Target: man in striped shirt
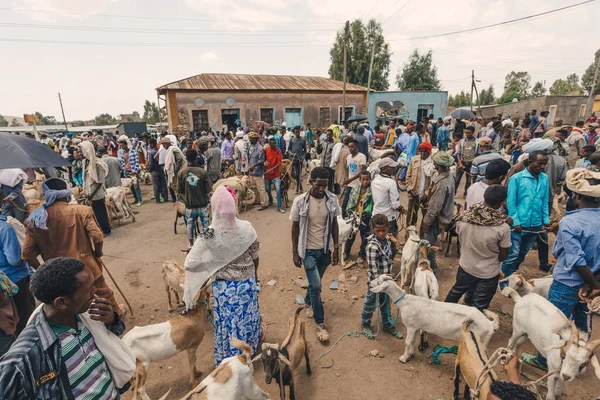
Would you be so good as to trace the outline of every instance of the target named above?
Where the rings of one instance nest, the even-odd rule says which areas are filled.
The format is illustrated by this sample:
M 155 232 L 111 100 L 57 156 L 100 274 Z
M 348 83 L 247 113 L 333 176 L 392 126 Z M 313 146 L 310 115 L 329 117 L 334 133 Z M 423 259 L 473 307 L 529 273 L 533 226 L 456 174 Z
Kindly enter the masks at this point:
M 48 399 L 99 400 L 118 399 L 123 392 L 128 389 L 128 382 L 135 368 L 134 361 L 115 363 L 115 354 L 126 352 L 120 344 L 118 338 L 110 336 L 123 334 L 125 326 L 113 310 L 110 301 L 97 297 L 92 273 L 82 261 L 72 258 L 53 258 L 38 268 L 31 281 L 32 290 L 36 298 L 43 303 L 34 313 L 30 322 L 7 353 L 0 360 L 0 393 L 11 399 Z M 110 370 L 106 356 L 113 360 Z M 105 355 L 99 348 L 104 347 Z

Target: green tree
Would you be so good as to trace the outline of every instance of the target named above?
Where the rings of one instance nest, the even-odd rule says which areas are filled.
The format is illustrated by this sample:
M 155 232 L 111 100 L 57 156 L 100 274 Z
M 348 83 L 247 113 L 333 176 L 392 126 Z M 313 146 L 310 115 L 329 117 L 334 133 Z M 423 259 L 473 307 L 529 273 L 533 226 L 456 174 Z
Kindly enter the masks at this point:
M 142 119 L 146 122 L 151 124 L 155 124 L 162 121 L 162 116 L 163 112 L 159 108 L 156 103 L 146 100 L 144 104 L 144 111 Z
M 568 75 L 566 79 L 559 79 L 555 81 L 552 85 L 549 90 L 550 94 L 555 96 L 564 95 L 576 94 L 581 95 L 583 92 L 583 90 L 579 84 L 579 77 L 574 73 L 569 75 Z
M 495 100 L 495 96 L 494 89 L 493 85 L 490 85 L 488 89 L 482 89 L 481 93 L 479 95 L 479 100 L 478 105 L 489 105 L 494 104 Z
M 519 94 L 519 99 L 526 99 L 529 95 L 529 90 L 531 86 L 531 77 L 529 73 L 524 71 L 518 72 L 512 71 L 505 76 L 504 94 L 502 95 L 513 92 Z
M 101 126 L 104 125 L 109 125 L 116 124 L 117 120 L 109 114 L 107 113 L 97 115 L 94 120 L 95 125 Z
M 441 84 L 437 76 L 437 67 L 433 64 L 432 53 L 431 49 L 422 56 L 416 48 L 409 58 L 408 62 L 405 63 L 401 71 L 399 70 L 396 78 L 396 82 L 399 90 L 406 91 L 415 91 L 419 90 L 428 91 L 437 91 L 441 89 Z
M 344 35 L 347 27 L 347 82 L 358 85 L 367 86 L 372 46 L 375 50 L 371 81 L 371 89 L 376 90 L 387 90 L 389 86 L 388 80 L 391 55 L 389 44 L 385 42 L 381 25 L 380 23 L 372 19 L 366 25 L 360 20 L 355 20 L 337 33 L 336 38 L 330 51 L 330 66 L 328 71 L 330 78 L 343 81 L 343 71 Z
M 520 94 L 516 92 L 505 92 L 501 97 L 497 99 L 497 104 L 504 104 L 509 103 L 513 101 L 513 99 L 521 100 L 522 99 L 521 94 Z
M 18 119 L 14 118 L 13 118 L 10 124 L 10 127 L 18 127 L 22 125 L 16 120 Z
M 39 124 L 42 125 L 56 125 L 57 123 L 56 118 L 53 116 L 43 116 L 41 112 L 36 111 L 35 114 L 39 119 L 40 120 Z
M 531 93 L 531 97 L 540 97 L 544 96 L 547 90 L 544 86 L 544 85 L 542 81 L 537 81 L 539 82 L 536 82 L 532 89 Z
M 448 105 L 456 108 L 471 105 L 470 93 L 466 93 L 462 90 L 461 92 L 455 95 L 454 97 L 450 96 L 448 101 Z
M 5 118 L 4 116 L 0 115 L 0 127 L 6 127 L 10 124 L 9 123 Z
M 592 91 L 593 82 L 597 63 L 600 62 L 600 48 L 595 54 L 594 60 L 586 70 L 582 77 L 581 85 L 587 95 L 588 94 Z M 593 94 L 600 94 L 600 78 L 597 83 L 595 88 L 593 88 Z

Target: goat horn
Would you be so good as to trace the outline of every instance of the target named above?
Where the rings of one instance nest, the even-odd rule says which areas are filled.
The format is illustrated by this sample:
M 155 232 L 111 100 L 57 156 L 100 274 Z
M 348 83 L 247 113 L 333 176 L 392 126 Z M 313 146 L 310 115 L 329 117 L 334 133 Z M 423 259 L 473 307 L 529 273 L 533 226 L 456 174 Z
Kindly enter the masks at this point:
M 283 361 L 288 367 L 292 368 L 291 362 L 284 356 L 280 353 L 278 355 L 279 360 Z
M 595 339 L 597 340 L 592 340 L 587 343 L 586 346 L 586 347 L 590 352 L 594 352 L 597 347 L 600 346 L 600 339 Z

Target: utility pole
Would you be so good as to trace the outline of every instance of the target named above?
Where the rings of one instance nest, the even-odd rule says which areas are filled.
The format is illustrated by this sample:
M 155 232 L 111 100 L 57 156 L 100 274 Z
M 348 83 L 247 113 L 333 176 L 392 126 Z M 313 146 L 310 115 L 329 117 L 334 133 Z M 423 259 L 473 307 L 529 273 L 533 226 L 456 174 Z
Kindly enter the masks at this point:
M 347 69 L 347 44 L 349 29 L 349 21 L 346 21 L 344 32 L 344 45 L 343 52 L 344 50 L 343 59 L 343 101 L 342 112 L 340 118 L 340 125 L 343 119 L 345 120 L 346 96 L 346 91 Z
M 61 108 L 62 116 L 63 116 L 63 120 L 66 131 L 68 131 L 69 130 L 67 124 L 66 120 L 63 106 L 62 102 L 61 95 L 62 94 L 58 93 L 59 100 Z
M 593 109 L 595 94 L 595 90 L 598 84 L 598 79 L 600 71 L 600 59 L 598 58 L 597 57 L 595 61 L 596 65 L 593 82 L 589 95 L 587 102 L 586 109 L 586 113 L 588 113 L 591 115 Z M 584 114 L 584 120 L 586 119 Z
M 374 60 L 375 44 L 373 41 L 371 52 L 371 55 L 369 71 L 368 76 L 368 88 L 366 102 L 366 108 L 365 115 L 368 115 L 369 98 L 371 83 L 372 72 Z

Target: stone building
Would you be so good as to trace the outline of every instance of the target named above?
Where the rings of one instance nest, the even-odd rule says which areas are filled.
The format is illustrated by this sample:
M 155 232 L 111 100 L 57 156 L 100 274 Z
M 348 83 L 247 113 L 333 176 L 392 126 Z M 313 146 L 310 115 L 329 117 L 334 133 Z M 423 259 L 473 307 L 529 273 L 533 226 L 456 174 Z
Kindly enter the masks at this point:
M 214 132 L 226 128 L 231 130 L 240 125 L 244 127 L 250 126 L 256 121 L 263 121 L 276 126 L 285 121 L 288 126 L 312 124 L 312 126 L 325 128 L 334 123 L 348 118 L 354 114 L 364 114 L 367 97 L 367 88 L 352 84 L 346 84 L 346 115 L 342 118 L 343 96 L 343 82 L 321 77 L 274 75 L 209 74 L 202 74 L 163 85 L 156 89 L 160 100 L 165 101 L 168 118 L 169 130 L 176 133 L 184 133 L 191 130 L 198 131 L 207 131 L 210 127 Z

